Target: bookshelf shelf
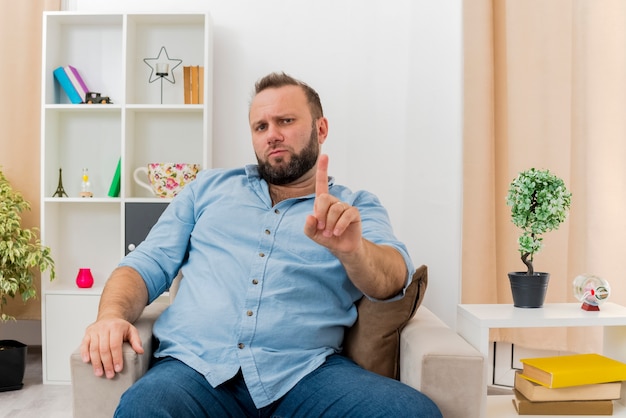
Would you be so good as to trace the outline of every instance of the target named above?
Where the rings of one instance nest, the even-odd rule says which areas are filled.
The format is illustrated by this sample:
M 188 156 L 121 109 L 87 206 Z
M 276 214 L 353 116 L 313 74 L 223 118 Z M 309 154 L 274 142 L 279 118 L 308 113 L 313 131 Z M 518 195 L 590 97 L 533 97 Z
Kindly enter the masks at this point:
M 43 108 L 47 111 L 60 111 L 83 112 L 121 112 L 121 106 L 117 104 L 97 105 L 85 105 L 63 104 L 46 104 Z
M 196 104 L 189 104 L 167 105 L 148 105 L 130 104 L 126 105 L 126 109 L 131 110 L 138 110 L 158 112 L 188 112 L 192 113 L 196 112 L 200 113 L 204 112 L 204 106 Z
M 41 113 L 41 237 L 44 244 L 50 246 L 56 265 L 57 278 L 51 283 L 45 274 L 41 279 L 43 374 L 44 383 L 70 383 L 69 355 L 79 344 L 86 326 L 94 320 L 100 294 L 109 274 L 132 245 L 139 244 L 155 220 L 171 200 L 155 198 L 146 190 L 136 185 L 133 179 L 134 170 L 151 162 L 184 162 L 200 164 L 203 169 L 211 166 L 212 66 L 212 36 L 210 16 L 203 12 L 145 13 L 45 12 L 43 27 Z M 70 64 L 77 69 L 89 90 L 110 97 L 112 104 L 72 104 L 53 76 L 53 69 Z M 155 56 L 164 45 L 172 58 L 184 60 L 174 72 L 175 84 L 164 83 L 162 105 L 158 83 L 149 83 L 150 69 L 142 59 Z M 204 103 L 191 105 L 184 103 L 183 65 L 204 65 Z M 80 289 L 74 284 L 78 268 L 92 269 L 96 284 L 90 289 Z M 88 168 L 93 198 L 79 198 L 83 168 Z M 109 197 L 108 193 L 119 160 L 121 164 L 120 197 Z M 61 168 L 63 187 L 69 197 L 53 197 L 59 182 Z M 141 218 L 148 212 L 150 221 Z
M 489 335 L 490 329 L 503 328 L 571 327 L 599 326 L 604 327 L 603 354 L 620 361 L 626 362 L 626 307 L 610 302 L 601 305 L 601 310 L 596 312 L 588 312 L 580 309 L 580 303 L 555 303 L 545 304 L 543 308 L 535 309 L 516 308 L 508 304 L 460 304 L 457 308 L 457 332 L 484 355 L 487 360 L 489 356 Z M 487 417 L 499 418 L 514 417 L 518 416 L 511 401 L 513 396 L 501 395 L 487 396 L 486 403 Z M 626 417 L 626 385 L 622 385 L 622 396 L 620 400 L 615 402 L 614 416 Z

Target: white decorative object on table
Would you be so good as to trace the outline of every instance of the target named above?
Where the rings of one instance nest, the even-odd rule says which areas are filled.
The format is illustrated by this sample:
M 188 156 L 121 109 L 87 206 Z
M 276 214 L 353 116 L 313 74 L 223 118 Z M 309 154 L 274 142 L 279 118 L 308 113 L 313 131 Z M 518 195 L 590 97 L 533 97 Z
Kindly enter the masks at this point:
M 583 274 L 576 277 L 573 282 L 573 288 L 575 297 L 582 302 L 581 309 L 589 311 L 599 311 L 599 305 L 608 299 L 610 292 L 610 286 L 607 281 L 597 276 L 590 274 Z

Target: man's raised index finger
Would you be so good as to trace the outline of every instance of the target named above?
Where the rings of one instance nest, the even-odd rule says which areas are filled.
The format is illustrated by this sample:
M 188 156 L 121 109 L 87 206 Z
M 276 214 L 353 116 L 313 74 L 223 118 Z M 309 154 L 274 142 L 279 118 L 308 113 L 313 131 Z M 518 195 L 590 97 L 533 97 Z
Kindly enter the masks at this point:
M 316 196 L 323 194 L 327 194 L 329 190 L 328 185 L 328 169 L 329 159 L 327 155 L 321 154 L 318 160 L 316 175 L 316 186 L 315 190 Z

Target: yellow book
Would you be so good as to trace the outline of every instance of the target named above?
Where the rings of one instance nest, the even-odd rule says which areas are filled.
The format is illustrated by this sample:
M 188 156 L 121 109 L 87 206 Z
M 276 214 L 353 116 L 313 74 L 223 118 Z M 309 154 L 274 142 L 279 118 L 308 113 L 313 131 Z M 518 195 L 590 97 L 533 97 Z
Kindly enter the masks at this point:
M 597 354 L 576 354 L 572 355 L 521 359 L 523 366 L 522 375 L 528 380 L 550 388 L 557 388 L 626 380 L 626 364 L 616 360 Z

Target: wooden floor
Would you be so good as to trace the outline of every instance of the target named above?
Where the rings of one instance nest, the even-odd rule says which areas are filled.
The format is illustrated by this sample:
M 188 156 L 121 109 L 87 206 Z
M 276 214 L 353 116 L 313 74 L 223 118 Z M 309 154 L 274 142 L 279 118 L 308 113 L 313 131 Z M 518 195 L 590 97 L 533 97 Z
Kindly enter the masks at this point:
M 0 392 L 0 418 L 37 418 L 41 417 L 52 418 L 72 418 L 72 397 L 70 385 L 43 385 L 42 378 L 41 347 L 28 346 L 27 363 L 24 380 L 24 387 L 20 390 Z

